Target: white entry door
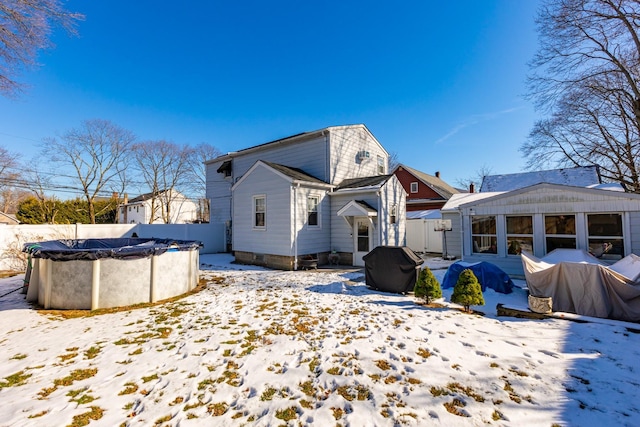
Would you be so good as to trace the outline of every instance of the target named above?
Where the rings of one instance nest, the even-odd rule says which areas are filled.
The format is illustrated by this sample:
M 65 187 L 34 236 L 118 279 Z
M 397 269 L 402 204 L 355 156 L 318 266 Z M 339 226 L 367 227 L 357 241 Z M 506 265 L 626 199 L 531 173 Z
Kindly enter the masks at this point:
M 371 223 L 367 218 L 355 218 L 353 234 L 354 238 L 354 266 L 364 266 L 363 256 L 370 252 L 373 248 L 373 239 Z

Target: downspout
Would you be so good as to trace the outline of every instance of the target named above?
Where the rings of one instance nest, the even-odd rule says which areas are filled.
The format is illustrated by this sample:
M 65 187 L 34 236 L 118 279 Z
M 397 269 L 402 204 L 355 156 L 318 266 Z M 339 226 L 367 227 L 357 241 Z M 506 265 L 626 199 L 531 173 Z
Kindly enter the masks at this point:
M 300 186 L 300 183 L 297 183 L 297 186 L 292 185 L 291 188 L 293 195 L 293 206 L 294 212 L 293 231 L 293 235 L 294 265 L 293 267 L 294 271 L 298 271 L 298 237 L 297 216 L 297 212 L 298 208 L 297 203 L 297 190 Z
M 234 213 L 234 201 L 233 192 L 232 188 L 234 179 L 232 174 L 231 182 L 229 183 L 230 191 L 230 207 L 229 228 L 228 232 L 231 240 L 227 242 L 227 235 L 225 230 L 224 243 L 225 253 L 227 248 L 227 243 L 232 254 L 233 254 L 233 240 L 234 234 L 233 236 Z
M 331 184 L 333 184 L 333 180 L 331 176 L 330 175 L 331 171 L 331 167 L 330 163 L 331 159 L 330 155 L 331 155 L 330 147 L 326 130 L 323 130 L 322 133 L 325 143 L 326 158 L 325 165 L 325 181 Z
M 381 189 L 376 192 L 378 204 L 378 233 L 379 237 L 378 244 L 379 246 L 383 246 L 382 241 L 382 212 Z
M 462 209 L 459 207 L 455 208 L 458 210 L 460 217 L 460 231 L 461 235 L 460 239 L 461 245 L 461 261 L 464 257 L 464 226 Z

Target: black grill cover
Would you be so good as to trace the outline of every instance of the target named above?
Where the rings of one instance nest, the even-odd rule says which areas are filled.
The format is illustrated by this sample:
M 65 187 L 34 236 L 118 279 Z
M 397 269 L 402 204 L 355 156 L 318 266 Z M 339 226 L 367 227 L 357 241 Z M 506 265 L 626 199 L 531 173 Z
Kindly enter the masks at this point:
M 381 291 L 399 293 L 406 293 L 413 290 L 420 270 L 420 266 L 424 261 L 408 247 L 388 246 L 378 246 L 362 258 L 365 262 L 365 278 L 367 286 Z

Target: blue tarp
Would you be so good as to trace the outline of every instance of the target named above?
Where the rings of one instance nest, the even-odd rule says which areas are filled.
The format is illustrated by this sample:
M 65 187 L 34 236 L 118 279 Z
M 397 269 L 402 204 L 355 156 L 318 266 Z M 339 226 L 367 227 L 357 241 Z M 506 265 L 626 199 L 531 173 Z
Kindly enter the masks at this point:
M 488 262 L 469 263 L 458 261 L 450 266 L 445 274 L 442 284 L 442 288 L 453 288 L 457 281 L 461 272 L 466 269 L 471 269 L 477 278 L 481 286 L 483 292 L 489 287 L 497 292 L 507 294 L 511 293 L 514 285 L 509 276 L 497 266 Z

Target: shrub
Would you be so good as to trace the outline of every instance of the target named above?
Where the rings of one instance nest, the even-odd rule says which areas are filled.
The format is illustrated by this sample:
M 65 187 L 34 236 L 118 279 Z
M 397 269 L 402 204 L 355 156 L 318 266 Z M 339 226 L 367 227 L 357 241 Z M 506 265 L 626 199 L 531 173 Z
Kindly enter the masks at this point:
M 483 305 L 485 304 L 480 283 L 474 273 L 469 269 L 464 269 L 461 273 L 456 283 L 451 297 L 451 301 L 458 304 L 463 305 L 466 312 L 470 312 L 469 306 L 474 305 Z
M 440 284 L 428 267 L 424 267 L 419 274 L 417 281 L 414 288 L 414 295 L 418 298 L 423 298 L 427 304 L 431 303 L 433 299 L 442 298 L 442 292 Z

